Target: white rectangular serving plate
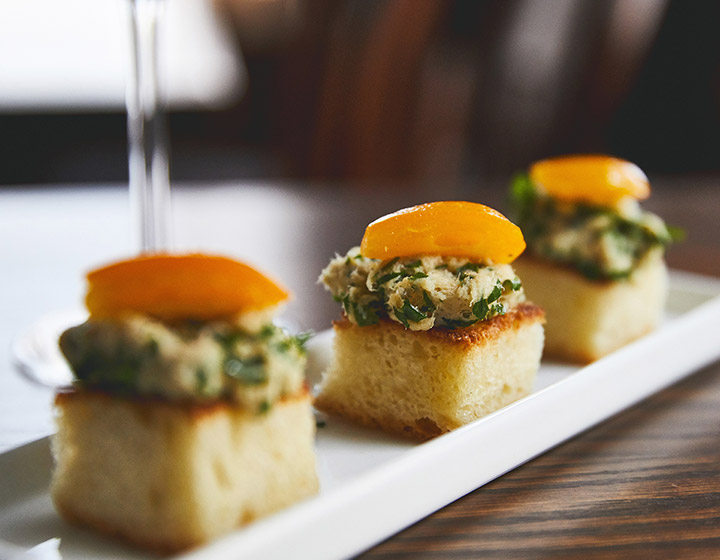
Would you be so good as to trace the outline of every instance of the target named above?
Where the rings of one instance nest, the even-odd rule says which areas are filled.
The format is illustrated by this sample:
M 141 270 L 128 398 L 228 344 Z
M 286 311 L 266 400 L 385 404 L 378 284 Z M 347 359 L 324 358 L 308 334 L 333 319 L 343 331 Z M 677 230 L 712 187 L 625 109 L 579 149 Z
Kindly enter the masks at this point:
M 319 430 L 316 443 L 321 490 L 317 496 L 176 558 L 191 560 L 244 559 L 342 559 L 360 552 L 558 444 L 704 366 L 720 358 L 720 279 L 673 272 L 667 316 L 660 329 L 585 368 L 542 362 L 535 391 L 531 395 L 465 427 L 420 445 L 329 418 Z M 135 559 L 152 557 L 64 522 L 56 515 L 47 492 L 52 464 L 47 438 L 0 455 L 0 540 L 25 549 L 56 538 L 63 559 Z M 310 373 L 315 377 L 329 359 L 331 334 L 328 330 L 310 342 Z

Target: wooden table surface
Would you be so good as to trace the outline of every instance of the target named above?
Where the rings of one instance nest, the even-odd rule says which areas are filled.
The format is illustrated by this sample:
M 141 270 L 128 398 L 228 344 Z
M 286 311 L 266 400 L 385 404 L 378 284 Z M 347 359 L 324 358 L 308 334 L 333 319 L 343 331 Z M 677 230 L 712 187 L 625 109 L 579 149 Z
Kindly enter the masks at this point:
M 720 361 L 698 372 L 466 496 L 359 556 L 364 559 L 462 559 L 493 558 L 531 559 L 580 558 L 587 560 L 603 558 L 703 559 L 720 558 Z M 646 206 L 687 231 L 687 240 L 668 251 L 669 266 L 720 277 L 720 181 L 699 179 L 686 189 L 675 187 L 672 180 L 658 189 Z M 720 346 L 720 324 L 715 335 Z
M 719 558 L 720 549 L 720 363 L 716 363 L 481 488 L 361 555 L 362 559 L 415 558 L 533 558 Z

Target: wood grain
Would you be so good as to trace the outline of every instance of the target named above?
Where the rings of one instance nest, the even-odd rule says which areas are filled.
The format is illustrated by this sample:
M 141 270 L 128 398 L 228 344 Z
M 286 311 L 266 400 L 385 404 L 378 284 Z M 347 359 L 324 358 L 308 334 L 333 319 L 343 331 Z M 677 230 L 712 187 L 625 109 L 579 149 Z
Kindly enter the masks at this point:
M 629 558 L 718 558 L 720 552 L 720 366 L 716 363 L 465 497 L 362 555 L 364 559 L 406 558 Z

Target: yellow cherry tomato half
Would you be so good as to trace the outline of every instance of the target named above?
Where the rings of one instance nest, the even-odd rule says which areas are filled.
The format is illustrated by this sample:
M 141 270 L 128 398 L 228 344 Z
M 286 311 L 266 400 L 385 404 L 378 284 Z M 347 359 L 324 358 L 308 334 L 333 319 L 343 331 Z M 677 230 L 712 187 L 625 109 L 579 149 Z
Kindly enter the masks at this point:
M 403 209 L 378 219 L 367 226 L 361 245 L 361 254 L 366 257 L 384 260 L 396 257 L 434 255 L 464 257 L 487 264 L 511 263 L 525 248 L 525 243 L 521 230 L 500 213 L 482 204 L 458 201 L 439 201 Z
M 145 314 L 168 320 L 189 318 L 204 320 L 234 315 L 246 311 L 253 311 L 278 304 L 289 297 L 289 292 L 250 266 L 226 257 L 198 254 L 178 255 L 159 254 L 139 257 L 114 263 L 90 272 L 87 276 L 88 286 L 86 305 L 92 317 L 111 317 L 130 312 Z
M 602 155 L 575 155 L 548 159 L 537 162 L 532 165 L 529 173 L 531 181 L 545 191 L 549 196 L 571 202 L 583 202 L 603 206 L 613 206 L 623 198 L 646 199 L 650 194 L 650 188 L 647 176 L 636 164 L 620 159 Z

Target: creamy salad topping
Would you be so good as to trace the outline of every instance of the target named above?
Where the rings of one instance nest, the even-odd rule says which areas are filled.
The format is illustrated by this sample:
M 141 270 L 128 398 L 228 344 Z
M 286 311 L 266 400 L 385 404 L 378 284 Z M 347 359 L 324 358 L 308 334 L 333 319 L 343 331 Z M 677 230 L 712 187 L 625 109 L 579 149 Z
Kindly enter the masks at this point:
M 513 207 L 513 217 L 522 230 L 526 241 L 529 253 L 574 267 L 585 276 L 592 279 L 617 279 L 629 276 L 639 263 L 652 253 L 660 252 L 679 235 L 677 231 L 670 228 L 656 215 L 642 209 L 635 199 L 625 198 L 612 207 L 593 206 L 583 203 L 575 204 L 555 199 L 540 192 L 526 175 L 519 175 L 514 179 L 511 191 L 511 200 Z
M 395 258 L 385 261 L 363 257 L 356 246 L 344 256 L 336 256 L 322 272 L 320 280 L 341 304 L 349 320 L 360 326 L 375 324 L 384 319 L 395 321 L 412 330 L 428 330 L 434 327 L 458 328 L 468 326 L 504 313 L 525 299 L 521 284 L 510 264 L 484 266 L 464 258 L 431 256 Z
M 291 336 L 271 322 L 261 325 L 242 320 L 164 322 L 145 315 L 132 314 L 112 319 L 91 319 L 64 332 L 60 339 L 60 347 L 74 371 L 78 386 L 106 390 L 117 394 L 165 398 L 171 400 L 205 402 L 216 400 L 228 400 L 250 410 L 261 412 L 268 410 L 277 399 L 296 393 L 303 387 L 305 356 L 302 337 Z

